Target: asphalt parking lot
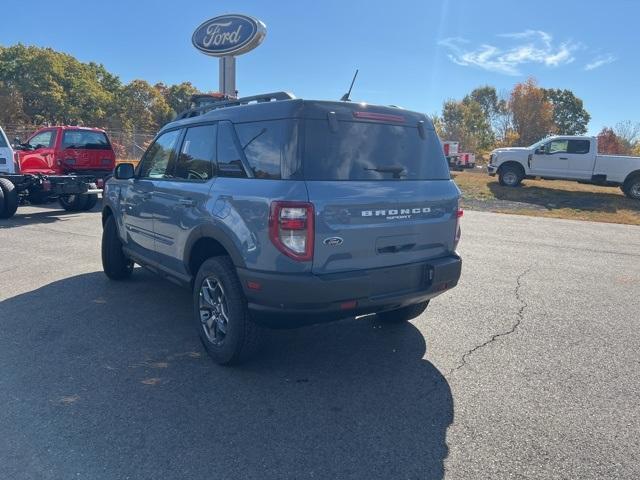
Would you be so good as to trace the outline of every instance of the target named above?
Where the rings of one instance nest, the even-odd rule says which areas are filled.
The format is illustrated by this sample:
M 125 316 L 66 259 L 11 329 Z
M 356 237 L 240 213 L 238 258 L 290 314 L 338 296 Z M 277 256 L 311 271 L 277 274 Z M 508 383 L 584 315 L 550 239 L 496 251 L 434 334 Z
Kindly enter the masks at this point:
M 640 478 L 640 227 L 470 212 L 463 219 L 463 275 L 459 287 L 437 298 L 422 317 L 408 325 L 381 326 L 371 317 L 287 331 L 270 332 L 261 357 L 240 368 L 222 368 L 207 359 L 190 321 L 190 293 L 137 268 L 131 282 L 110 283 L 100 270 L 100 211 L 71 214 L 56 209 L 21 207 L 16 218 L 0 223 L 0 479 L 158 479 L 163 478 L 278 479 L 601 478 Z

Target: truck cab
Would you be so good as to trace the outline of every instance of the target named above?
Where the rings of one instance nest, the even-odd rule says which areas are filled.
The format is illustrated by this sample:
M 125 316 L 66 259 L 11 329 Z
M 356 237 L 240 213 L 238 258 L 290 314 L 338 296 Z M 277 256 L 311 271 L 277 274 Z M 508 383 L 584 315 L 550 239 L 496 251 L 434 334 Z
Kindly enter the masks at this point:
M 55 126 L 40 129 L 30 136 L 26 142 L 19 144 L 18 149 L 19 161 L 21 172 L 27 174 L 60 175 L 75 174 L 92 175 L 97 178 L 104 178 L 112 172 L 115 166 L 115 154 L 105 130 L 74 126 Z

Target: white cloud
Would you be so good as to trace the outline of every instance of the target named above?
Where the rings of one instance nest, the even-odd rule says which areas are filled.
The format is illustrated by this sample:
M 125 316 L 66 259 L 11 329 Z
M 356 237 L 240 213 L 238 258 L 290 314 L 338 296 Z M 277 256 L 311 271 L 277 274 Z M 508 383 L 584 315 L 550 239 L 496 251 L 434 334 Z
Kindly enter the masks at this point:
M 611 54 L 605 55 L 599 55 L 595 57 L 592 61 L 584 66 L 584 70 L 588 71 L 596 69 L 600 67 L 611 63 L 617 60 L 615 56 Z
M 497 45 L 489 44 L 482 44 L 478 46 L 472 46 L 468 39 L 457 37 L 447 38 L 437 42 L 449 50 L 449 58 L 456 64 L 466 66 L 473 66 L 487 70 L 509 75 L 521 75 L 520 66 L 527 64 L 539 64 L 551 67 L 555 67 L 571 63 L 575 60 L 574 53 L 584 47 L 580 44 L 570 41 L 555 44 L 552 35 L 546 32 L 538 30 L 528 30 L 521 32 L 501 34 L 496 36 L 500 39 Z

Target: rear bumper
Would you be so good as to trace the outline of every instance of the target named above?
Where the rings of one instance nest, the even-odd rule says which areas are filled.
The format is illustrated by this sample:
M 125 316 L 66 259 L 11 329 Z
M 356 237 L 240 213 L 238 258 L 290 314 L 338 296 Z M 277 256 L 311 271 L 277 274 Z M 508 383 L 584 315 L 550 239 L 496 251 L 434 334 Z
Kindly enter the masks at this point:
M 254 319 L 260 323 L 275 327 L 279 326 L 288 327 L 322 322 L 398 308 L 428 300 L 457 285 L 461 272 L 461 259 L 457 254 L 419 263 L 366 270 L 323 275 L 303 274 L 281 274 L 238 269 L 238 273 Z M 248 288 L 251 283 L 254 289 Z M 256 284 L 261 286 L 255 290 Z

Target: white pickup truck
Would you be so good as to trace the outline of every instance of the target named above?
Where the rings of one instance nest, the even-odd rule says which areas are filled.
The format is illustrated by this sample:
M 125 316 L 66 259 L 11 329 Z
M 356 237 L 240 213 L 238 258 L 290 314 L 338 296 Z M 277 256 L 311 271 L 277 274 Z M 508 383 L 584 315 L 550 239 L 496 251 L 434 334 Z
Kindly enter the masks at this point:
M 499 148 L 492 151 L 487 172 L 492 176 L 498 175 L 500 184 L 506 186 L 517 186 L 526 178 L 539 177 L 549 179 L 563 179 L 604 186 L 619 186 L 629 198 L 640 200 L 640 157 L 603 155 L 598 154 L 597 138 L 578 136 L 553 136 L 542 140 L 529 147 Z

